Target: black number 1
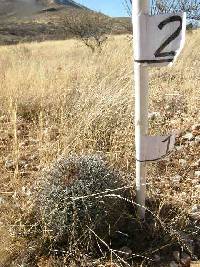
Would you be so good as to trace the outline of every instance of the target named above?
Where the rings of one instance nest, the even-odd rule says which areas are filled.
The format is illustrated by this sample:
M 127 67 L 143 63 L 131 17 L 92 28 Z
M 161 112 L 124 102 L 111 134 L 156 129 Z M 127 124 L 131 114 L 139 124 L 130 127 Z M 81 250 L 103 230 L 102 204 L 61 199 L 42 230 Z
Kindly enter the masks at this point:
M 166 52 L 162 52 L 170 43 L 178 37 L 182 30 L 182 25 L 183 21 L 181 16 L 179 16 L 175 15 L 177 16 L 172 16 L 166 19 L 159 24 L 158 27 L 161 31 L 167 24 L 178 21 L 180 24 L 176 31 L 158 48 L 154 55 L 156 56 L 154 57 L 164 57 L 173 56 L 173 58 L 176 54 L 176 52 L 174 51 Z

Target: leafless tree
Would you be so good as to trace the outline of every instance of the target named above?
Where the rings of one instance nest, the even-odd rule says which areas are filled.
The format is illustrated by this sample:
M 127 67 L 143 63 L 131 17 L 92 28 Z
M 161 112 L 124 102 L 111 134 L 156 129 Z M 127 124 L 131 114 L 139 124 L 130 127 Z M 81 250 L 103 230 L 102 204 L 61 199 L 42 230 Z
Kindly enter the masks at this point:
M 165 13 L 176 12 L 182 11 L 187 12 L 187 16 L 189 20 L 197 21 L 200 20 L 200 0 L 181 0 L 177 1 L 173 0 L 151 0 L 150 7 L 151 5 L 151 13 L 152 15 L 155 14 Z M 132 0 L 124 0 L 124 4 L 129 15 L 131 15 L 132 11 L 131 13 L 132 7 L 131 8 L 132 3 Z
M 132 9 L 131 4 L 132 6 L 132 0 L 124 0 L 124 2 L 123 3 L 128 15 L 131 16 L 132 14 Z
M 68 15 L 64 17 L 62 22 L 65 31 L 75 37 L 83 41 L 84 44 L 88 47 L 94 52 L 96 50 L 101 51 L 103 46 L 103 45 L 107 39 L 108 35 L 111 33 L 112 27 L 111 19 L 101 13 L 93 12 L 89 12 L 84 10 L 82 11 L 79 10 L 78 12 L 72 12 L 71 16 Z
M 158 10 L 162 13 L 175 12 L 183 11 L 187 13 L 187 16 L 189 20 L 193 20 L 197 21 L 200 20 L 200 0 L 181 0 L 177 1 L 169 0 L 157 0 L 156 2 L 156 6 Z
M 128 15 L 131 16 L 132 14 L 132 0 L 124 0 L 124 6 L 126 10 Z M 154 0 L 150 0 L 151 12 L 152 16 L 153 14 L 157 14 L 158 12 L 158 8 L 157 10 L 156 3 L 158 1 Z

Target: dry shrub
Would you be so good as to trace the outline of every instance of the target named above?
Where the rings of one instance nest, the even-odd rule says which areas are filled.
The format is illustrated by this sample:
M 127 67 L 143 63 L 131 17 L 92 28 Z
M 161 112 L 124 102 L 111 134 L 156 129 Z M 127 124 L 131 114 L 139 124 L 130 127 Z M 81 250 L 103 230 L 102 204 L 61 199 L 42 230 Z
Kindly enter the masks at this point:
M 111 190 L 115 190 L 119 188 L 123 188 L 127 182 L 116 172 L 114 172 L 106 166 L 105 162 L 99 156 L 83 156 L 81 157 L 75 156 L 60 159 L 40 180 L 35 189 L 37 191 L 36 200 L 36 207 L 37 218 L 41 217 L 41 225 L 43 232 L 46 230 L 48 237 L 54 242 L 64 242 L 69 243 L 72 239 L 74 243 L 81 235 L 83 240 L 89 240 L 88 231 L 87 227 L 103 232 L 110 225 L 114 225 L 116 221 L 116 213 L 118 209 L 125 212 L 123 201 L 113 200 L 104 198 L 102 192 L 108 193 Z M 125 190 L 121 190 L 123 195 Z

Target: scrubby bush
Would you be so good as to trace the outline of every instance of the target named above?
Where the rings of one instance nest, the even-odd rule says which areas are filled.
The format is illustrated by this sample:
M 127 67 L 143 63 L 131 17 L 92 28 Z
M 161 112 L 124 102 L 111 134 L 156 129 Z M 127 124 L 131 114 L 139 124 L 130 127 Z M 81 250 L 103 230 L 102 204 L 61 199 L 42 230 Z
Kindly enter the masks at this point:
M 41 229 L 48 233 L 49 238 L 54 241 L 61 241 L 70 242 L 71 239 L 77 240 L 81 235 L 87 237 L 90 228 L 96 231 L 98 228 L 98 234 L 103 229 L 108 228 L 108 225 L 114 224 L 119 214 L 119 209 L 123 211 L 122 205 L 124 205 L 124 201 L 118 199 L 106 197 L 106 191 L 108 196 L 110 190 L 121 188 L 125 186 L 125 183 L 119 173 L 112 171 L 100 157 L 96 156 L 82 156 L 80 157 L 74 156 L 67 158 L 62 158 L 48 171 L 45 174 L 40 180 L 36 188 L 36 207 L 37 218 L 40 218 Z M 124 195 L 124 189 L 120 192 Z
M 64 243 L 65 248 L 71 246 L 75 243 L 77 244 L 80 239 L 83 244 L 88 243 L 88 247 L 93 244 L 94 236 L 91 239 L 92 231 L 93 231 L 102 238 L 106 238 L 110 235 L 109 231 L 115 231 L 125 221 L 127 210 L 127 203 L 122 199 L 114 197 L 113 192 L 123 197 L 127 197 L 127 182 L 123 179 L 123 175 L 112 170 L 106 164 L 99 156 L 71 156 L 66 158 L 64 157 L 57 161 L 50 169 L 45 171 L 41 178 L 36 183 L 33 196 L 34 208 L 34 216 L 37 226 L 34 235 L 40 235 L 45 242 L 47 241 L 51 246 L 59 246 Z

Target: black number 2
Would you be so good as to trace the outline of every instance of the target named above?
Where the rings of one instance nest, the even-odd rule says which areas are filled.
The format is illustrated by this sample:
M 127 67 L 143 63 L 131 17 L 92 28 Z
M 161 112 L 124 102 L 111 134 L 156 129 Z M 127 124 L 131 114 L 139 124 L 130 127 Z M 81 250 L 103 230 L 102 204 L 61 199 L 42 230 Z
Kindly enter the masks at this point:
M 182 25 L 183 21 L 181 16 L 174 15 L 166 19 L 159 24 L 158 27 L 161 31 L 167 24 L 178 21 L 179 23 L 180 21 L 180 25 L 174 33 L 158 48 L 154 55 L 156 56 L 154 57 L 164 57 L 173 56 L 173 58 L 176 54 L 176 52 L 174 51 L 166 52 L 162 52 L 170 43 L 178 37 L 182 30 Z

